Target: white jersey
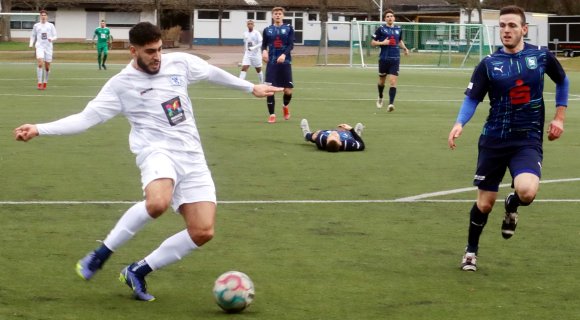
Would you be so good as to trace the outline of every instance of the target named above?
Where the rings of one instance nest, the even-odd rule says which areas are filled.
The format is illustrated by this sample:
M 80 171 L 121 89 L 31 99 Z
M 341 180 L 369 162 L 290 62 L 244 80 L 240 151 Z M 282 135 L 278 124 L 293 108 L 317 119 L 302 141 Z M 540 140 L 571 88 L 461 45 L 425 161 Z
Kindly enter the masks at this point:
M 36 48 L 40 48 L 52 50 L 53 43 L 57 38 L 56 28 L 53 23 L 47 22 L 43 23 L 39 22 L 34 25 L 31 33 L 29 46 L 32 47 L 34 44 Z
M 261 33 L 254 29 L 253 28 L 252 32 L 246 31 L 244 33 L 244 43 L 245 55 L 257 55 L 261 56 L 261 48 L 263 39 Z
M 189 54 L 176 52 L 162 55 L 160 71 L 154 76 L 138 70 L 131 63 L 106 83 L 99 93 L 86 107 L 82 112 L 50 123 L 36 125 L 40 135 L 52 135 L 73 134 L 85 131 L 90 127 L 108 120 L 119 114 L 123 114 L 128 120 L 131 126 L 129 141 L 131 151 L 137 155 L 137 161 L 156 151 L 172 153 L 178 152 L 193 153 L 192 160 L 205 161 L 199 135 L 195 121 L 192 103 L 188 95 L 188 84 L 204 80 L 249 92 L 253 91 L 253 84 L 234 76 L 223 70 L 209 64 L 201 58 Z

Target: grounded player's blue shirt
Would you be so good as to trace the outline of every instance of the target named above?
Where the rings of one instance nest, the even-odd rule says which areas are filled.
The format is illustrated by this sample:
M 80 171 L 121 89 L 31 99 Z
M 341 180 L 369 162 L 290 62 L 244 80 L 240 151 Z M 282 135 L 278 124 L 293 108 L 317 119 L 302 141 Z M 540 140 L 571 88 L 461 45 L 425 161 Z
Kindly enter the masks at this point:
M 325 149 L 328 137 L 331 132 L 335 131 L 339 134 L 340 140 L 342 144 L 340 150 L 343 151 L 360 151 L 364 150 L 365 146 L 361 138 L 353 129 L 349 131 L 337 130 L 323 130 L 319 131 L 318 135 L 315 141 L 311 141 L 317 145 L 318 149 Z
M 545 114 L 543 95 L 544 79 L 545 73 L 557 84 L 562 84 L 566 77 L 564 70 L 553 54 L 546 49 L 531 45 L 526 43 L 523 50 L 514 54 L 506 53 L 501 49 L 483 59 L 475 69 L 465 94 L 469 97 L 481 102 L 488 93 L 490 101 L 490 110 L 481 135 L 499 138 L 529 138 L 542 140 Z
M 400 51 L 399 44 L 402 39 L 402 31 L 400 27 L 396 26 L 390 27 L 384 24 L 378 27 L 372 37 L 376 41 L 384 41 L 385 39 L 389 39 L 388 45 L 384 45 L 380 46 L 380 60 L 385 60 L 400 59 Z
M 293 50 L 294 36 L 294 30 L 292 26 L 288 24 L 284 24 L 280 26 L 271 25 L 263 30 L 263 35 L 262 50 L 268 49 L 269 58 L 268 63 L 271 64 L 275 64 L 280 55 L 285 54 L 285 64 L 291 64 L 292 59 L 291 56 L 291 50 Z

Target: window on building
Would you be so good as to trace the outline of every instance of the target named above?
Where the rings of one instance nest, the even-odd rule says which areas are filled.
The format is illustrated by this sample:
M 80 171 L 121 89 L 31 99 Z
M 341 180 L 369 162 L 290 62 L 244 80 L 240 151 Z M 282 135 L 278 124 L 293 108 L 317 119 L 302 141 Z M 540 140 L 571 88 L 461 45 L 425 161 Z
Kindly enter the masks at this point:
M 248 20 L 261 21 L 266 21 L 266 12 L 264 11 L 251 11 L 247 12 L 247 18 Z
M 198 19 L 213 20 L 218 20 L 219 18 L 219 11 L 202 10 L 198 10 Z M 222 19 L 230 19 L 230 12 L 228 11 L 223 11 L 222 14 Z
M 140 22 L 140 12 L 106 12 L 105 17 L 106 23 L 108 27 L 131 27 Z
M 31 30 L 33 27 L 35 23 L 39 21 L 39 16 L 37 15 L 15 15 L 17 14 L 10 16 L 10 28 L 14 30 Z M 54 19 L 50 19 L 50 13 L 49 15 L 49 21 L 54 23 Z
M 308 21 L 318 21 L 318 14 L 316 13 L 309 13 L 308 16 Z

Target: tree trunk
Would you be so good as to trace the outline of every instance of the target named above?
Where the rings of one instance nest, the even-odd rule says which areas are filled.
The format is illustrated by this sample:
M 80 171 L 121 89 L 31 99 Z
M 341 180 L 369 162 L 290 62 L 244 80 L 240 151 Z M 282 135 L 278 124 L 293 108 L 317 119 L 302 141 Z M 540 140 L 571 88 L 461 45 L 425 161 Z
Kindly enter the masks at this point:
M 1 34 L 0 41 L 3 41 L 1 42 L 11 41 L 11 35 L 10 20 L 11 20 L 9 15 L 4 15 L 6 16 L 0 16 L 0 36 Z M 2 12 L 11 12 L 12 2 L 12 0 L 1 0 Z

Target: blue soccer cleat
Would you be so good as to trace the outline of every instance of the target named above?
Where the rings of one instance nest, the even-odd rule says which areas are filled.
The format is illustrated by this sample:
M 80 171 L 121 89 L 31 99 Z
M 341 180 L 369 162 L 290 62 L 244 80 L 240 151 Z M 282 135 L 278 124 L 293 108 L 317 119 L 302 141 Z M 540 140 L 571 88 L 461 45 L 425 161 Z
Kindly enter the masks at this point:
M 76 267 L 76 271 L 79 276 L 85 280 L 90 280 L 99 269 L 101 269 L 104 262 L 96 256 L 95 252 L 91 252 L 85 256 L 85 257 L 78 261 Z
M 120 273 L 119 280 L 124 283 L 128 286 L 133 290 L 133 295 L 135 299 L 143 301 L 154 301 L 155 297 L 147 292 L 147 287 L 145 279 L 132 271 L 131 270 L 132 265 L 131 265 L 124 268 Z

